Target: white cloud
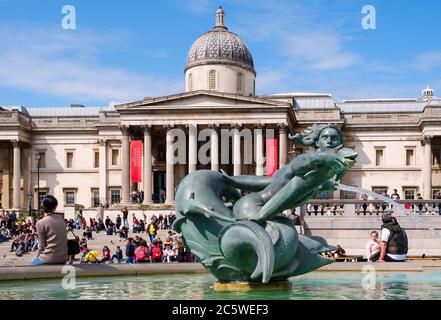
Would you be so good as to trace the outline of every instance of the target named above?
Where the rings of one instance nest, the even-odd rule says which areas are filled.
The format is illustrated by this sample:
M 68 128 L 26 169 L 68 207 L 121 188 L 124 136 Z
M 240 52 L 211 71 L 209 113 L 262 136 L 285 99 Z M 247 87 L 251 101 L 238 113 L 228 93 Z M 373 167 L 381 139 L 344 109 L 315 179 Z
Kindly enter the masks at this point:
M 331 25 L 320 20 L 320 8 L 316 6 L 306 6 L 299 3 L 283 3 L 279 1 L 270 1 L 268 2 L 259 2 L 252 7 L 245 17 L 241 17 L 237 22 L 240 34 L 254 42 L 270 47 L 275 56 L 280 56 L 289 61 L 291 66 L 306 69 L 326 70 L 331 69 L 342 69 L 361 63 L 362 58 L 347 47 L 348 38 Z
M 102 66 L 99 62 L 99 56 L 109 50 L 114 49 L 124 41 L 122 36 L 117 32 L 98 33 L 88 30 L 84 32 L 74 31 L 66 31 L 59 28 L 47 28 L 39 26 L 12 26 L 0 25 L 0 43 L 4 44 L 0 51 L 0 85 L 66 98 L 77 100 L 101 101 L 106 102 L 110 100 L 133 100 L 142 98 L 146 96 L 156 96 L 181 91 L 182 80 L 169 79 L 151 74 L 138 73 L 111 66 Z

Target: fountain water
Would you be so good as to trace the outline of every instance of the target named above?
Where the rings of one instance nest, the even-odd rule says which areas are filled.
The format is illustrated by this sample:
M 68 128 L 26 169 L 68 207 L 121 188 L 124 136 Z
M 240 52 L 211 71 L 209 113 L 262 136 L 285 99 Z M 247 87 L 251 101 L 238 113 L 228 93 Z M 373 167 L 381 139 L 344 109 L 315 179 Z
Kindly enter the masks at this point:
M 377 193 L 356 187 L 345 185 L 340 183 L 336 183 L 336 188 L 340 190 L 358 193 L 359 194 L 365 194 L 370 196 L 374 199 L 383 201 L 391 205 L 393 205 L 394 209 L 403 215 L 408 215 L 414 220 L 425 228 L 433 232 L 435 236 L 441 239 L 441 233 L 434 229 L 435 228 L 423 221 L 422 217 L 418 214 L 415 213 L 411 210 L 405 208 L 404 205 L 393 200 L 391 198 L 385 197 Z

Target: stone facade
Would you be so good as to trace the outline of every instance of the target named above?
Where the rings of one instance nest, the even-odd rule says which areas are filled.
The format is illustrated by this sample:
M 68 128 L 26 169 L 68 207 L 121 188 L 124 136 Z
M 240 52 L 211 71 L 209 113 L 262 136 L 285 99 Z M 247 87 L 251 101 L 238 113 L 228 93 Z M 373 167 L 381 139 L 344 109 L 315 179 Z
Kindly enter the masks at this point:
M 192 48 L 186 71 L 187 90 L 183 93 L 111 105 L 101 108 L 77 106 L 57 108 L 37 108 L 18 106 L 0 106 L 0 137 L 1 207 L 27 209 L 30 201 L 33 208 L 37 206 L 37 189 L 41 195 L 52 194 L 59 199 L 59 210 L 71 210 L 74 203 L 94 208 L 98 203 L 129 203 L 131 190 L 144 191 L 144 205 L 159 203 L 161 190 L 166 192 L 165 204 L 173 206 L 175 189 L 186 174 L 199 169 L 224 170 L 233 175 L 248 174 L 264 175 L 265 171 L 266 142 L 273 134 L 278 146 L 278 166 L 283 166 L 295 156 L 308 150 L 288 139 L 288 135 L 305 130 L 311 123 L 336 123 L 344 132 L 346 145 L 355 148 L 359 155 L 357 163 L 344 177 L 343 183 L 372 190 L 397 189 L 402 197 L 414 198 L 418 192 L 426 199 L 431 198 L 433 193 L 441 189 L 441 100 L 433 96 L 433 90 L 426 88 L 420 98 L 335 101 L 330 94 L 298 93 L 287 93 L 259 96 L 254 95 L 255 73 L 251 55 L 244 44 L 240 44 L 237 36 L 225 35 L 230 44 L 216 43 L 218 56 L 208 55 L 207 43 L 198 40 L 195 45 L 203 54 L 191 58 L 194 53 Z M 143 141 L 142 183 L 130 183 L 130 142 L 134 139 Z M 185 163 L 172 164 L 175 151 L 173 129 L 180 129 L 185 140 Z M 196 155 L 204 143 L 209 143 L 211 150 L 209 163 L 201 163 Z M 218 11 L 213 32 L 228 33 L 223 21 L 223 11 Z M 230 130 L 229 150 L 222 149 L 221 130 Z M 217 71 L 216 88 L 210 88 L 209 70 Z M 237 73 L 243 74 L 243 92 L 237 92 Z M 327 196 L 335 198 L 351 196 L 335 192 Z M 231 153 L 228 163 L 221 163 L 225 152 Z M 228 45 L 239 46 L 242 51 L 236 54 Z M 193 83 L 190 91 L 188 82 L 189 73 L 193 74 Z M 200 132 L 210 129 L 208 137 L 200 137 Z M 244 129 L 252 139 L 245 140 Z M 252 161 L 246 161 L 250 153 Z

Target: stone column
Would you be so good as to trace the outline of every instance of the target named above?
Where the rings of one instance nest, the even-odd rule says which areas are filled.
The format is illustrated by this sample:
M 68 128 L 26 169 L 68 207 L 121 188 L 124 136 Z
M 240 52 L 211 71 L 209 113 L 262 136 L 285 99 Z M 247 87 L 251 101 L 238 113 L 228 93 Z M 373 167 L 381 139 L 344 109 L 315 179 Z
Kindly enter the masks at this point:
M 120 127 L 122 134 L 121 140 L 122 144 L 121 150 L 122 154 L 122 165 L 121 163 L 122 169 L 121 174 L 122 204 L 126 204 L 130 203 L 130 154 L 129 131 L 129 126 L 121 125 Z
M 100 138 L 99 143 L 99 196 L 101 204 L 105 204 L 107 200 L 107 150 L 106 146 L 107 144 L 106 140 Z
M 174 137 L 171 131 L 174 127 L 169 125 L 165 127 L 167 133 L 166 134 L 166 199 L 165 204 L 173 204 L 174 202 L 174 162 L 173 164 L 174 158 L 174 152 L 173 147 Z
M 24 197 L 22 205 L 24 208 L 28 208 L 29 204 L 29 200 L 28 195 L 29 191 L 31 191 L 31 168 L 32 154 L 32 150 L 30 145 L 28 145 L 26 149 L 22 150 L 24 151 L 24 158 L 23 156 L 24 161 L 23 170 L 24 170 L 23 175 L 23 197 Z
M 210 140 L 211 146 L 210 145 L 211 166 L 211 170 L 215 171 L 219 171 L 219 132 L 218 134 L 219 126 L 216 124 L 212 124 L 208 126 L 211 130 L 211 135 Z
M 9 162 L 10 164 L 11 149 L 9 148 L 5 148 L 4 153 L 0 155 L 0 159 L 2 174 L 1 178 L 2 180 L 2 204 L 3 208 L 10 208 L 10 167 Z
M 196 171 L 197 165 L 197 125 L 195 124 L 189 124 L 188 126 L 187 124 L 189 141 L 188 144 L 189 148 L 188 149 L 188 173 L 192 173 L 192 172 Z
M 152 127 L 149 125 L 143 125 L 144 135 L 144 162 L 143 166 L 144 168 L 143 185 L 144 197 L 143 204 L 148 204 L 152 203 L 152 144 L 151 139 Z
M 286 128 L 286 124 L 282 123 L 280 123 L 279 125 L 278 123 L 279 131 L 279 169 L 285 166 L 287 161 L 287 139 Z
M 256 173 L 255 171 L 256 176 L 263 176 L 264 174 L 264 164 L 263 143 L 263 131 L 264 125 L 258 123 L 255 127 L 255 132 L 256 142 L 255 144 L 256 148 L 255 152 L 256 160 Z
M 432 171 L 432 156 L 431 143 L 433 136 L 429 135 L 423 135 L 421 142 L 424 147 L 424 155 L 422 171 L 422 195 L 425 200 L 431 199 L 432 195 L 431 194 L 431 189 L 432 185 L 431 181 Z
M 21 153 L 20 146 L 20 142 L 17 140 L 12 140 L 13 152 L 13 208 L 18 209 L 20 208 L 20 193 L 21 195 L 20 180 L 21 175 L 20 168 L 21 164 L 20 161 Z
M 240 132 L 240 125 L 238 124 L 234 124 L 230 127 L 233 129 L 233 156 L 234 176 L 242 175 L 241 174 L 241 153 Z

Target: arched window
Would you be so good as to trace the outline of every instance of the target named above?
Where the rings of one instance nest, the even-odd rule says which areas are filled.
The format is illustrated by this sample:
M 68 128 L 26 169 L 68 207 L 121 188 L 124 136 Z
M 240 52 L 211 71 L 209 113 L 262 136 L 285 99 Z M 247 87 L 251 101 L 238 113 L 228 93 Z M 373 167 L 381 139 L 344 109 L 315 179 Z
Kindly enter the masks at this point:
M 209 73 L 209 90 L 214 90 L 212 91 L 216 90 L 216 72 L 215 70 L 211 70 Z
M 243 75 L 242 73 L 238 73 L 237 75 L 236 84 L 236 90 L 237 94 L 243 94 Z
M 193 85 L 192 74 L 189 74 L 188 79 L 188 91 L 193 91 Z

